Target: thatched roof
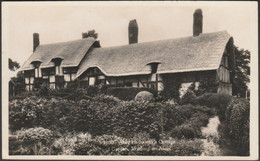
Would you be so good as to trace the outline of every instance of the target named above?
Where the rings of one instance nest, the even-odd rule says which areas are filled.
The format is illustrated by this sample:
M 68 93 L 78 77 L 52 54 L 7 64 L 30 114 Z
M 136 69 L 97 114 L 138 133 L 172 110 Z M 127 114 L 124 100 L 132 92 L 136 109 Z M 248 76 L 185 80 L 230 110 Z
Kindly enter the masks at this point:
M 36 50 L 23 65 L 21 69 L 22 70 L 26 70 L 33 69 L 33 67 L 31 63 L 34 61 L 40 61 L 41 63 L 40 68 L 45 68 L 54 66 L 54 64 L 51 60 L 55 58 L 59 58 L 63 59 L 61 63 L 62 68 L 63 67 L 78 66 L 80 62 L 83 58 L 92 45 L 94 44 L 95 40 L 92 38 L 86 38 L 88 39 L 83 39 L 72 41 L 67 42 L 57 43 L 42 45 L 38 46 Z
M 151 73 L 151 68 L 148 64 L 154 62 L 159 62 L 157 73 L 171 73 L 195 71 L 210 70 L 214 70 L 219 67 L 223 53 L 228 42 L 231 37 L 226 31 L 220 31 L 222 32 L 208 33 L 193 37 L 193 36 L 182 38 L 149 42 L 126 45 L 122 46 L 101 48 L 95 48 L 90 52 L 87 55 L 82 61 L 77 72 L 77 78 L 90 67 L 98 67 L 106 76 L 123 76 L 130 75 L 147 74 Z

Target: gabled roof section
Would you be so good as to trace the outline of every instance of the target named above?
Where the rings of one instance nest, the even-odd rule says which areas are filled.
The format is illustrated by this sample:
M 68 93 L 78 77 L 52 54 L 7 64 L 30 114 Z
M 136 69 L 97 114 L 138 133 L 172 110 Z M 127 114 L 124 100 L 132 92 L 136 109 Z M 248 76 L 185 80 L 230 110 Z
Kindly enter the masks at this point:
M 58 43 L 57 43 L 42 45 L 38 46 L 36 50 L 23 65 L 21 69 L 22 70 L 28 70 L 33 68 L 32 64 L 30 63 L 34 61 L 38 61 L 42 62 L 40 66 L 40 68 L 45 68 L 54 66 L 54 64 L 51 60 L 55 58 L 62 58 L 61 66 L 66 67 L 74 66 L 78 66 L 80 62 L 83 58 L 87 52 L 95 42 L 95 39 L 91 38 L 84 38 L 86 39 L 82 39 L 73 41 Z
M 189 37 L 167 40 L 139 43 L 115 47 L 99 48 L 95 48 L 82 60 L 76 77 L 78 77 L 90 67 L 95 66 L 99 68 L 106 76 L 122 76 L 144 74 L 151 74 L 151 69 L 147 64 L 151 62 L 161 62 L 156 73 L 172 73 L 193 71 L 214 70 L 219 67 L 223 53 L 228 42 L 231 37 L 226 31 L 221 31 L 219 32 L 201 34 L 195 37 Z

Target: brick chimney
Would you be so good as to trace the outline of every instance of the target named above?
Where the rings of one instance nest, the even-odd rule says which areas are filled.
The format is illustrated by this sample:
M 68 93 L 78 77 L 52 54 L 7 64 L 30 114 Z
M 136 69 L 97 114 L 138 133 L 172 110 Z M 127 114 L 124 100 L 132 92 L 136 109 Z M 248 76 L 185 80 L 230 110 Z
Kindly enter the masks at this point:
M 129 40 L 129 44 L 138 43 L 138 26 L 136 20 L 134 20 L 136 19 L 132 20 L 129 22 L 128 31 Z
M 36 49 L 39 45 L 40 44 L 39 35 L 38 33 L 33 33 L 33 51 L 34 53 Z
M 196 9 L 193 15 L 194 18 L 193 21 L 194 19 L 193 24 L 193 36 L 200 36 L 198 35 L 202 33 L 203 25 L 203 19 L 202 10 L 200 9 Z

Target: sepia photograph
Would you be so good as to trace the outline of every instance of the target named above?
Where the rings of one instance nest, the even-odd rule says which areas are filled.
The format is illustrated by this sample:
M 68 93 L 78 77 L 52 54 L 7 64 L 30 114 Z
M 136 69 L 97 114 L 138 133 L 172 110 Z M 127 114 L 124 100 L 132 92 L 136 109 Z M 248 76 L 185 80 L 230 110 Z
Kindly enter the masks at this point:
M 238 159 L 253 160 L 258 159 L 258 13 L 257 2 L 112 2 L 2 2 L 2 159 L 61 159 L 139 160 L 167 160 L 178 159 L 207 160 L 216 159 L 234 160 Z

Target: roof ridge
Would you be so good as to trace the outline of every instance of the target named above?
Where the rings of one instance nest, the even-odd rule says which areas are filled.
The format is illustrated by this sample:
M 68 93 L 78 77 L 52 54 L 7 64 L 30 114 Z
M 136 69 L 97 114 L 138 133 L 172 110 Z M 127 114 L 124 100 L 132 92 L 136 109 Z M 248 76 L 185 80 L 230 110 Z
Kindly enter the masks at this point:
M 39 46 L 53 45 L 62 44 L 64 44 L 74 42 L 88 40 L 92 40 L 96 41 L 94 38 L 90 37 L 88 38 L 86 38 L 73 40 L 61 42 L 50 43 L 46 44 L 40 44 Z
M 220 33 L 224 33 L 224 32 L 228 34 L 229 33 L 225 30 L 221 30 L 221 31 L 206 33 L 203 33 L 198 36 L 195 37 L 193 36 L 180 37 L 178 38 L 168 39 L 156 40 L 143 42 L 131 44 L 127 44 L 115 46 L 113 46 L 98 48 L 99 49 L 105 49 L 114 48 L 128 46 L 132 46 L 149 43 L 153 43 L 166 41 L 173 40 L 178 40 L 190 38 L 194 38 L 206 36 L 212 34 Z

